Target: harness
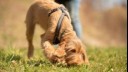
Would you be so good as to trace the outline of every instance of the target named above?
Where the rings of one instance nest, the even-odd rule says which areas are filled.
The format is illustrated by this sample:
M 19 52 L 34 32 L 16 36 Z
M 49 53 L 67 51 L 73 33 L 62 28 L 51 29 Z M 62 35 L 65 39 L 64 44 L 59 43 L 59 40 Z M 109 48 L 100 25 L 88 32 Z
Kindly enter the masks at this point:
M 56 8 L 52 10 L 51 11 L 48 15 L 49 16 L 53 13 L 59 10 L 63 11 L 62 12 L 62 13 L 58 21 L 57 26 L 55 30 L 55 34 L 53 40 L 53 42 L 52 43 L 56 45 L 56 44 L 60 43 L 60 39 L 58 38 L 59 36 L 60 30 L 62 26 L 62 22 L 64 18 L 64 16 L 67 16 L 69 18 L 68 14 L 66 13 L 67 9 L 63 7 L 58 7 L 60 8 Z M 62 34 L 63 34 L 63 33 L 62 32 Z

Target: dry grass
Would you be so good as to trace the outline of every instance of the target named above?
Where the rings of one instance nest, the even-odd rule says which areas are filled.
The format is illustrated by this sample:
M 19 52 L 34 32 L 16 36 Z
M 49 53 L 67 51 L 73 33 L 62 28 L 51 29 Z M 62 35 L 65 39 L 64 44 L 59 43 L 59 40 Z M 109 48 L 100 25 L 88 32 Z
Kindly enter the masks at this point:
M 109 10 L 108 11 L 100 12 L 93 10 L 89 9 L 89 7 L 83 6 L 82 5 L 81 12 L 81 20 L 83 24 L 83 28 L 84 32 L 85 41 L 87 44 L 99 46 L 118 46 L 126 46 L 126 38 L 127 20 L 127 12 L 125 8 L 120 7 Z M 0 3 L 0 46 L 1 48 L 10 46 L 18 48 L 25 47 L 27 47 L 27 43 L 25 33 L 26 27 L 25 29 L 25 24 L 24 22 L 26 13 L 29 6 L 32 2 L 32 0 L 21 0 L 23 1 L 15 0 L 1 0 Z M 34 43 L 36 47 L 40 47 L 40 33 L 41 35 L 43 31 L 37 26 L 34 39 Z
M 93 9 L 90 5 L 86 4 L 83 2 L 81 9 L 81 19 L 83 24 L 84 30 L 85 39 L 87 42 L 88 43 L 92 45 L 101 46 L 126 46 L 127 34 L 127 9 L 125 7 L 117 6 L 107 10 L 99 10 Z
M 10 46 L 17 47 L 27 47 L 27 45 L 25 33 L 26 27 L 25 29 L 25 24 L 24 22 L 27 11 L 28 8 L 32 1 L 28 0 L 29 1 L 23 0 L 22 1 L 16 0 L 2 0 L 0 3 L 0 13 L 1 11 L 0 16 L 1 16 L 0 19 L 0 47 L 6 47 L 12 45 Z M 41 30 L 40 31 L 39 26 L 36 31 L 37 31 L 35 35 L 34 40 L 36 44 L 34 45 L 39 46 L 40 46 L 40 41 L 39 43 L 40 37 L 39 38 Z

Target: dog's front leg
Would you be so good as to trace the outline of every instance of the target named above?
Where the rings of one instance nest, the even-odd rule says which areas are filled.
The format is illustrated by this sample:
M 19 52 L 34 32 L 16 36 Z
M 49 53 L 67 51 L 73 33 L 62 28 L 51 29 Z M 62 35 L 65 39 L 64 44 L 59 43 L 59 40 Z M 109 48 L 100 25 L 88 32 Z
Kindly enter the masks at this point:
M 65 57 L 66 53 L 63 47 L 62 49 L 59 45 L 59 47 L 55 49 L 53 45 L 52 47 L 52 45 L 49 41 L 45 41 L 43 45 L 44 49 L 44 55 L 51 61 L 49 62 L 56 63 L 65 63 Z
M 65 48 L 66 43 L 65 42 L 61 42 L 56 50 L 54 54 L 55 55 L 59 57 L 62 57 L 66 55 Z
M 55 48 L 53 47 L 49 41 L 44 41 L 46 42 L 42 43 L 42 46 L 44 50 L 44 54 L 46 57 L 47 58 L 51 61 L 54 51 L 55 53 Z

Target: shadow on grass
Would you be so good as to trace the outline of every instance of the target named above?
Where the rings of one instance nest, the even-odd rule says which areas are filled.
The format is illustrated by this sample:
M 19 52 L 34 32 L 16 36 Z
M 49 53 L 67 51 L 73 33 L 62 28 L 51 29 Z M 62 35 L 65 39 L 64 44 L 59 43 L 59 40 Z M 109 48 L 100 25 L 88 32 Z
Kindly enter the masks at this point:
M 27 61 L 28 66 L 29 65 L 33 65 L 37 67 L 41 65 L 45 65 L 49 66 L 53 65 L 51 63 L 44 60 L 31 60 Z
M 88 68 L 88 65 L 79 65 L 81 66 L 76 65 L 72 65 L 70 66 L 62 64 L 56 63 L 54 64 L 48 61 L 44 60 L 31 60 L 27 61 L 28 66 L 29 65 L 32 65 L 36 67 L 42 66 L 46 66 L 50 67 L 54 66 L 60 68 L 76 68 L 83 67 Z
M 15 61 L 20 61 L 21 60 L 21 56 L 20 55 L 10 54 L 6 57 L 6 62 Z

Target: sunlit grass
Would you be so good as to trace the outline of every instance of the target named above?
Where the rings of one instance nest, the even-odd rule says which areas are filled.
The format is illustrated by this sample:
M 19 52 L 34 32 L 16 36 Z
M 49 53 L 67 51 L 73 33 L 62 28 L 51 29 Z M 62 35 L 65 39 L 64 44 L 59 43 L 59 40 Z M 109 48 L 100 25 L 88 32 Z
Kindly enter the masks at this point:
M 126 52 L 127 54 L 126 48 L 88 48 L 87 51 L 88 56 L 90 61 L 90 65 L 89 66 L 83 65 L 79 66 L 69 67 L 62 65 L 54 65 L 49 62 L 43 55 L 42 50 L 38 48 L 39 49 L 35 49 L 35 53 L 33 58 L 31 60 L 27 59 L 27 49 L 23 48 L 19 49 L 11 48 L 8 48 L 4 49 L 0 49 L 0 72 L 126 72 L 127 70 L 127 57 Z

